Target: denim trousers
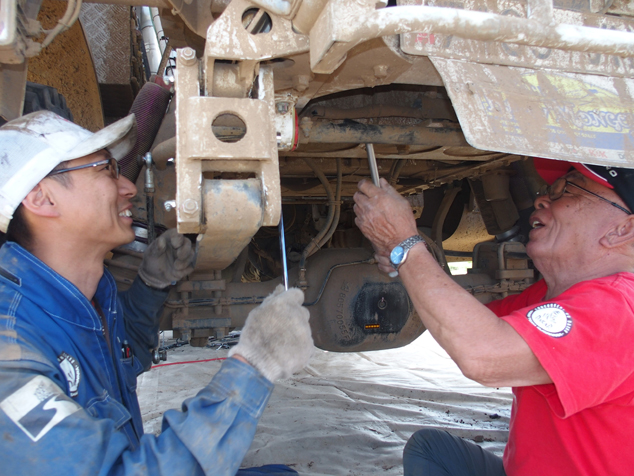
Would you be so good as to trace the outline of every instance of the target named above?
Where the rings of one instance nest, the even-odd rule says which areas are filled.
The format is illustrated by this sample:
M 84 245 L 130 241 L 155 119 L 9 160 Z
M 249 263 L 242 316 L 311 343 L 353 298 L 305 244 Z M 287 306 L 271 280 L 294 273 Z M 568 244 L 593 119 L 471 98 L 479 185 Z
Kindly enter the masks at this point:
M 501 458 L 488 451 L 484 450 L 474 443 L 452 435 L 445 431 L 434 429 L 423 429 L 412 435 L 405 447 L 403 455 L 404 476 L 506 476 Z
M 239 470 L 236 474 L 236 476 L 258 476 L 262 475 L 275 476 L 286 476 L 299 475 L 296 471 L 287 466 L 278 464 L 272 464 L 259 467 L 247 468 Z

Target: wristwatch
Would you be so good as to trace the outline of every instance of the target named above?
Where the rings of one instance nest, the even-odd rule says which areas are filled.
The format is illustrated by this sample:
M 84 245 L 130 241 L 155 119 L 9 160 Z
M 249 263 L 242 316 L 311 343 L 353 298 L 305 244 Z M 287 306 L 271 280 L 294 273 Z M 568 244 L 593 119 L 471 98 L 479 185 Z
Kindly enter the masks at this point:
M 395 270 L 398 270 L 400 266 L 404 263 L 406 259 L 410 249 L 416 244 L 420 242 L 425 243 L 424 239 L 419 235 L 415 235 L 403 241 L 398 245 L 393 248 L 390 254 L 390 259 L 391 263 Z

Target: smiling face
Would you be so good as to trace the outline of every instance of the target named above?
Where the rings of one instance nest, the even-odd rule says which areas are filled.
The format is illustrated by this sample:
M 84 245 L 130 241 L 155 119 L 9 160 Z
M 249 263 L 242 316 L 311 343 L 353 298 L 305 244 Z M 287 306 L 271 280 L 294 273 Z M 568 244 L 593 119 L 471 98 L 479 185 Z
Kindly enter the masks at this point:
M 125 177 L 114 178 L 108 164 L 65 172 L 73 179 L 67 187 L 51 178 L 45 179 L 50 181 L 49 186 L 54 188 L 59 213 L 64 225 L 64 232 L 70 240 L 75 240 L 104 253 L 123 244 L 131 242 L 135 236 L 132 229 L 131 206 L 130 200 L 136 193 L 136 187 Z M 94 163 L 109 158 L 107 151 L 102 151 L 68 162 L 68 168 Z
M 535 202 L 535 210 L 529 219 L 532 229 L 529 235 L 530 240 L 527 246 L 527 251 L 540 271 L 581 265 L 583 261 L 591 263 L 600 257 L 601 247 L 599 241 L 615 223 L 626 215 L 623 211 L 588 193 L 574 186 L 567 186 L 566 190 L 560 198 L 552 200 L 547 196 L 539 197 Z M 620 205 L 625 205 L 617 194 L 608 188 L 588 179 L 578 172 L 572 172 L 559 179 L 569 181 Z

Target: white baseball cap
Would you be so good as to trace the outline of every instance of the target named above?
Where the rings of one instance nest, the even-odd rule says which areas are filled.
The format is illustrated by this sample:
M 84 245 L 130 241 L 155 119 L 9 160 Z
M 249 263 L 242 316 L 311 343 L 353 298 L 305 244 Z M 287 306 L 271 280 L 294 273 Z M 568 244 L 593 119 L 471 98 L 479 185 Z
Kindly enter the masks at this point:
M 9 122 L 0 128 L 0 231 L 6 232 L 15 210 L 32 189 L 54 169 L 61 162 L 80 158 L 105 149 L 118 161 L 132 149 L 136 141 L 136 117 L 131 114 L 95 133 L 89 131 L 73 123 L 50 111 L 37 111 Z

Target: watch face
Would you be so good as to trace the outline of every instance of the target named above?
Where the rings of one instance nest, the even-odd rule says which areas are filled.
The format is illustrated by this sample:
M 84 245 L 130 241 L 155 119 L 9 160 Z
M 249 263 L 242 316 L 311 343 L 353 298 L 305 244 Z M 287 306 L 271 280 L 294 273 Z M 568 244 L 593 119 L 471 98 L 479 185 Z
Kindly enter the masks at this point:
M 401 245 L 394 247 L 392 251 L 391 250 L 390 259 L 391 263 L 396 266 L 400 264 L 403 258 L 404 254 L 404 249 Z

